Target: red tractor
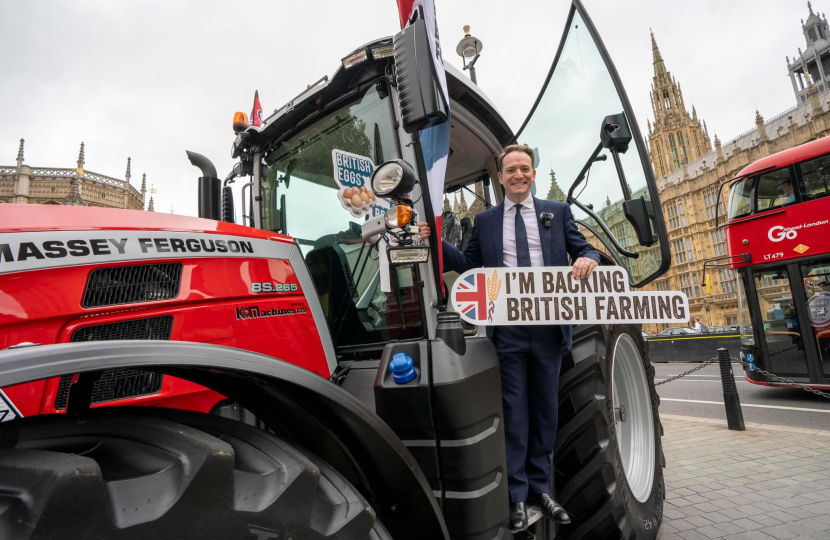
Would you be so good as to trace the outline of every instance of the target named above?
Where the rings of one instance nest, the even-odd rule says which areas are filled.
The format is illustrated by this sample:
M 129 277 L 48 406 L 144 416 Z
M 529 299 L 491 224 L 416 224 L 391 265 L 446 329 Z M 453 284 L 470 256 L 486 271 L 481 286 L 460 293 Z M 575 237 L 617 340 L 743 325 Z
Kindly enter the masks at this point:
M 434 219 L 417 130 L 442 111 L 432 106 L 437 88 L 422 19 L 394 37 L 371 42 L 348 55 L 332 77 L 313 85 L 255 127 L 241 127 L 232 148 L 239 162 L 223 186 L 208 159 L 188 153 L 202 172 L 199 185 L 200 218 L 92 208 L 5 205 L 0 215 L 0 514 L 0 539 L 242 538 L 509 539 L 500 377 L 495 350 L 480 328 L 464 326 L 442 292 L 458 276 L 439 273 L 437 244 L 420 244 L 411 224 Z M 625 265 L 635 288 L 664 273 L 671 261 L 656 186 L 634 116 L 610 59 L 581 3 L 574 1 L 558 53 L 539 98 L 518 136 L 514 134 L 485 95 L 460 72 L 446 65 L 452 120 L 446 193 L 469 190 L 481 205 L 500 203 L 495 157 L 517 138 L 536 146 L 541 168 L 553 161 L 560 178 L 574 178 L 567 198 L 580 225 L 593 235 L 607 264 Z M 573 350 L 564 352 L 553 485 L 574 523 L 556 529 L 541 519 L 523 535 L 540 537 L 654 539 L 661 522 L 664 494 L 661 430 L 653 374 L 639 326 L 575 326 Z M 233 224 L 231 181 L 246 176 L 243 225 Z M 464 218 L 444 212 L 445 236 L 464 244 Z M 372 171 L 373 189 L 343 187 L 350 173 Z M 618 134 L 627 135 L 634 148 L 619 144 Z M 397 247 L 377 239 L 395 235 Z

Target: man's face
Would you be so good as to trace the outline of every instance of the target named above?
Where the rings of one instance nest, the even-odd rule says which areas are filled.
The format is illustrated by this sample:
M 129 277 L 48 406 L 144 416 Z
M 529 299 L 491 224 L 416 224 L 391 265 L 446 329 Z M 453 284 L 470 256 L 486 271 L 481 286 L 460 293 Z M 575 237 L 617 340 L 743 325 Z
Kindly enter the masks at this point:
M 533 168 L 533 162 L 529 155 L 523 152 L 517 151 L 506 155 L 502 163 L 502 170 L 498 175 L 499 181 L 505 189 L 506 197 L 516 204 L 522 201 L 529 195 L 531 185 L 535 180 L 536 172 Z
M 788 196 L 792 194 L 793 194 L 793 188 L 791 183 L 790 182 L 786 182 L 782 184 L 783 193 Z

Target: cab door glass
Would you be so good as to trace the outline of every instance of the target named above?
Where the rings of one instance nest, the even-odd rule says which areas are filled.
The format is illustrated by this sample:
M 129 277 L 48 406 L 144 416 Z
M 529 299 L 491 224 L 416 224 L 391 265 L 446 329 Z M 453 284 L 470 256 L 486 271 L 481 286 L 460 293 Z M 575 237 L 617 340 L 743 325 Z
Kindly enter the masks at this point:
M 786 270 L 782 268 L 754 272 L 755 287 L 757 291 L 762 327 L 758 329 L 758 334 L 764 336 L 768 350 L 771 371 L 779 375 L 790 376 L 804 376 L 808 374 L 803 335 L 803 329 L 799 325 L 796 308 Z
M 595 247 L 611 256 L 618 264 L 627 268 L 632 284 L 644 284 L 667 270 L 669 259 L 668 246 L 661 242 L 662 217 L 652 171 L 633 115 L 624 104 L 622 87 L 617 85 L 609 67 L 613 68 L 611 61 L 606 57 L 592 26 L 578 7 L 574 5 L 558 55 L 548 81 L 536 105 L 517 137 L 517 141 L 534 149 L 537 159 L 536 197 L 563 200 L 585 166 L 589 167 L 582 182 L 574 189 L 571 210 L 582 232 Z M 626 187 L 620 182 L 611 151 L 604 148 L 591 159 L 601 141 L 600 136 L 606 116 L 625 114 L 632 137 L 625 153 L 619 153 Z M 653 206 L 657 221 L 651 223 L 656 242 L 649 246 L 641 245 L 635 230 L 624 213 L 623 203 L 627 198 L 624 189 L 628 191 L 630 199 L 643 199 Z

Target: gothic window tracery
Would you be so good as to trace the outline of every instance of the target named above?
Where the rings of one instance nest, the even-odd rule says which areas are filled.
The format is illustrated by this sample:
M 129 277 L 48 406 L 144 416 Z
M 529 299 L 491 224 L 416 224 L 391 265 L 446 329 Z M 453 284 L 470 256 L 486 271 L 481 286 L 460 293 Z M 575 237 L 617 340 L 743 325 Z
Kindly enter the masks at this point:
M 682 160 L 687 163 L 688 159 L 684 139 L 682 133 L 678 133 L 678 140 L 681 150 Z
M 671 101 L 669 94 L 670 93 L 666 90 L 663 94 L 664 100 L 664 107 L 667 111 L 671 109 L 672 108 Z
M 678 154 L 675 139 L 673 134 L 669 134 L 669 139 L 671 154 L 674 165 L 675 170 L 679 169 L 680 164 L 678 158 Z
M 660 172 L 660 176 L 664 176 L 666 174 L 663 159 L 663 155 L 659 144 L 660 143 L 656 144 L 656 150 L 659 160 Z

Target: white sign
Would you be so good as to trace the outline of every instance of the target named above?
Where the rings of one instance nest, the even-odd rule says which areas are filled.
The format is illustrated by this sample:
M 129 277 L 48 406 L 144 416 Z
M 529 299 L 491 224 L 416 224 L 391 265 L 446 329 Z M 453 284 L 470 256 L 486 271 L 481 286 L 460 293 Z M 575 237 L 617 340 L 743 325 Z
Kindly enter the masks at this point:
M 456 280 L 451 295 L 452 305 L 464 320 L 476 325 L 560 325 L 610 323 L 626 324 L 645 323 L 677 323 L 688 322 L 690 317 L 688 299 L 684 293 L 675 291 L 643 292 L 629 290 L 627 271 L 621 267 L 597 267 L 586 280 L 573 279 L 571 267 L 505 268 L 481 268 L 467 271 Z
M 389 201 L 377 198 L 371 189 L 370 179 L 376 165 L 369 158 L 334 148 L 332 152 L 334 179 L 339 187 L 337 196 L 343 208 L 349 211 L 353 217 L 358 218 L 367 214 L 373 217 L 380 216 L 392 207 Z

